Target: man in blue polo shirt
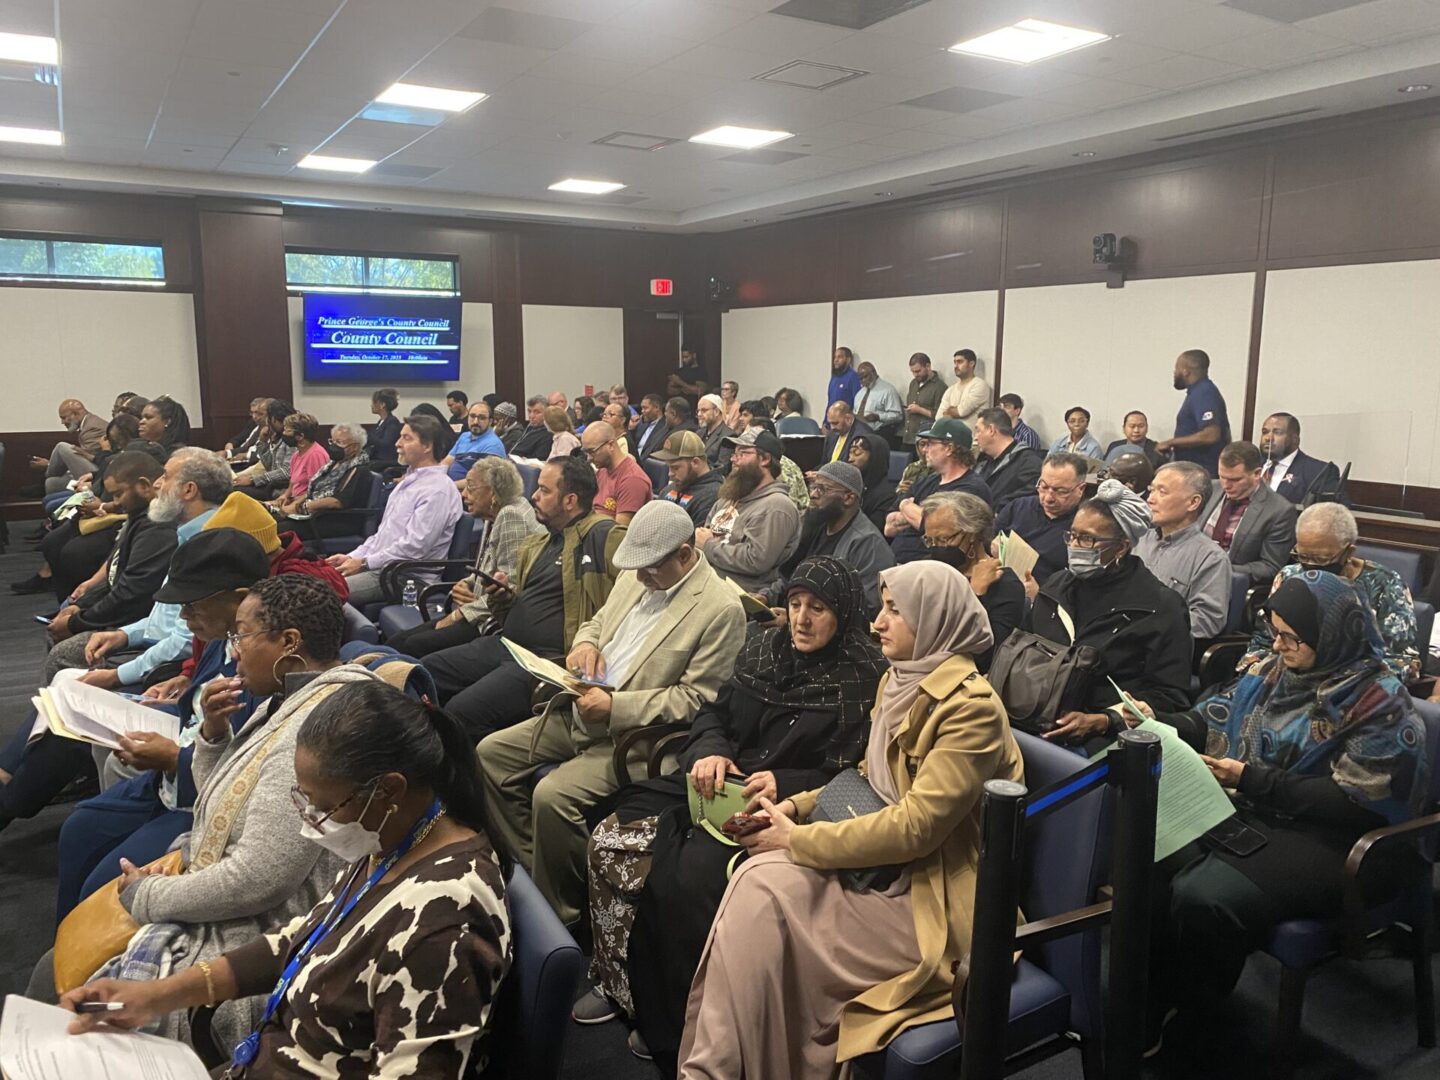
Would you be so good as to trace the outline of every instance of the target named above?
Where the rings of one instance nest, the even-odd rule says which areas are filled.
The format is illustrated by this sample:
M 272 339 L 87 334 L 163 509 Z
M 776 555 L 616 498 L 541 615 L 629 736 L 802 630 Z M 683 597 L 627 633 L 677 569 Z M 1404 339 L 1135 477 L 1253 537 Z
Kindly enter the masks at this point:
M 1156 450 L 1162 454 L 1169 452 L 1175 461 L 1189 461 L 1199 465 L 1212 477 L 1217 477 L 1220 451 L 1231 439 L 1230 430 L 1225 402 L 1218 388 L 1208 376 L 1210 360 L 1204 350 L 1192 349 L 1181 353 L 1176 359 L 1174 369 L 1174 388 L 1186 391 L 1186 398 L 1177 414 L 1174 437 L 1157 443 Z
M 466 418 L 467 429 L 457 438 L 443 464 L 447 465 L 447 474 L 462 490 L 469 468 L 480 458 L 486 456 L 508 457 L 507 452 L 501 439 L 491 428 L 491 417 L 489 405 L 481 400 L 469 406 Z
M 856 396 L 861 391 L 861 380 L 854 367 L 852 350 L 844 345 L 835 349 L 832 359 L 832 376 L 829 381 L 825 406 L 827 413 L 830 405 L 837 401 L 842 401 L 853 406 Z

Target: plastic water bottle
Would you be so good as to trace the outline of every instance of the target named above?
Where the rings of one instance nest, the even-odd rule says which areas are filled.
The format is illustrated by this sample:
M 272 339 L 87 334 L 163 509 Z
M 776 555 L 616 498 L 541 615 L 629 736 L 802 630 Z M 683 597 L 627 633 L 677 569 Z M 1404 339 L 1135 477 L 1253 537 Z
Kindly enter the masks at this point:
M 405 607 L 414 609 L 418 609 L 419 604 L 418 597 L 418 588 L 414 579 L 407 579 L 403 591 L 402 598 L 402 602 Z

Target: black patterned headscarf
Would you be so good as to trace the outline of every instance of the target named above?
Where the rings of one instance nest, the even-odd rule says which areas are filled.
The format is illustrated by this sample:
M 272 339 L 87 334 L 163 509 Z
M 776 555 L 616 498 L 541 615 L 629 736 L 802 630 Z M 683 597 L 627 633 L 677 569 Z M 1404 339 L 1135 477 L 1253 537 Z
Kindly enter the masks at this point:
M 788 628 L 771 628 L 751 637 L 738 657 L 733 676 L 738 686 L 770 706 L 792 709 L 834 710 L 839 720 L 831 742 L 831 764 L 841 768 L 854 764 L 863 749 L 880 676 L 887 670 L 887 661 L 871 639 L 863 587 L 855 570 L 833 557 L 820 556 L 802 560 L 788 582 L 787 595 L 799 590 L 811 593 L 837 615 L 837 631 L 825 648 L 806 654 L 794 648 Z

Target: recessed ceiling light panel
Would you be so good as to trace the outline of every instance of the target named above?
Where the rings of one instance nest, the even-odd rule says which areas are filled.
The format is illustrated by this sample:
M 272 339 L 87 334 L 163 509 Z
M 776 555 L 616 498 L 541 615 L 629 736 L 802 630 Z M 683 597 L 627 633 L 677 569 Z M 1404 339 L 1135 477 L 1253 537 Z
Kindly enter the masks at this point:
M 309 154 L 296 163 L 298 167 L 307 169 L 355 173 L 365 173 L 378 162 L 372 160 L 351 158 L 317 154 Z
M 1398 89 L 1398 92 L 1405 94 L 1428 92 L 1433 88 L 1430 84 L 1410 84 Z
M 1028 64 L 1110 39 L 1110 35 L 1036 19 L 1024 19 L 1012 25 L 951 46 L 948 51 L 994 59 L 1017 64 Z
M 727 125 L 718 127 L 691 137 L 689 141 L 695 143 L 728 147 L 739 149 L 754 149 L 792 138 L 794 134 L 786 131 L 758 129 Z
M 463 112 L 487 97 L 485 93 L 441 88 L 396 82 L 374 100 L 384 104 L 438 110 L 448 112 Z
M 58 64 L 58 42 L 54 37 L 9 33 L 0 33 L 0 60 L 4 60 L 49 65 Z
M 63 137 L 62 132 L 58 130 L 18 127 L 0 126 L 0 142 L 9 142 L 58 146 L 63 144 Z
M 574 178 L 568 178 L 550 185 L 548 190 L 560 192 L 591 195 L 604 195 L 623 189 L 626 185 L 622 183 L 588 179 Z

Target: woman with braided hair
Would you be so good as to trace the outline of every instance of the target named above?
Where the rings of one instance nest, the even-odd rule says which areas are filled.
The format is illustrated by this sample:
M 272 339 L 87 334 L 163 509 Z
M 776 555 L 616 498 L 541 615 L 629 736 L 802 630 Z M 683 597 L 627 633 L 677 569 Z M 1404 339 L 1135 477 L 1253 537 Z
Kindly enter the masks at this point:
M 195 740 L 191 768 L 197 790 L 192 830 L 177 839 L 168 857 L 142 868 L 121 860 L 118 902 L 141 928 L 119 957 L 98 957 L 99 969 L 68 978 L 83 951 L 72 945 L 66 927 L 84 925 L 88 905 L 114 896 L 109 885 L 80 905 L 60 924 L 54 968 L 62 988 L 95 975 L 145 982 L 165 970 L 176 972 L 204 965 L 311 910 L 334 879 L 343 861 L 300 835 L 292 799 L 297 735 L 313 709 L 344 687 L 379 679 L 360 665 L 342 665 L 338 657 L 344 624 L 340 602 L 326 582 L 308 575 L 286 574 L 256 582 L 240 603 L 228 641 L 235 658 L 237 675 L 207 683 L 200 698 L 204 717 Z M 218 1047 L 227 1054 L 261 1019 L 262 999 L 227 1001 L 215 1011 L 211 1030 Z M 172 1037 L 189 1039 L 189 1012 L 179 1007 L 156 1017 L 153 1029 Z M 236 731 L 230 715 L 240 708 L 242 690 L 262 702 Z M 46 997 L 49 957 L 42 960 L 31 983 L 31 997 Z
M 106 1023 L 132 1027 L 177 1009 L 254 995 L 268 995 L 258 1027 L 233 1050 L 231 1076 L 321 1075 L 418 1076 L 456 1080 L 485 1069 L 488 1054 L 480 1047 L 511 955 L 510 921 L 504 900 L 504 868 L 487 835 L 480 776 L 471 740 L 455 718 L 375 680 L 348 683 L 314 708 L 300 728 L 293 756 L 295 783 L 287 829 L 337 856 L 344 864 L 328 893 L 308 913 L 215 959 L 209 967 L 138 985 L 103 979 L 67 995 L 62 1003 L 72 1008 L 81 1001 L 121 1000 L 123 1010 L 103 1015 Z M 81 1015 L 73 1030 L 88 1029 L 93 1015 Z
M 595 954 L 592 970 L 599 989 L 577 1002 L 574 1015 L 579 1023 L 598 1023 L 624 1012 L 634 1020 L 631 1051 L 673 1064 L 684 1022 L 686 997 L 732 865 L 741 851 L 690 825 L 686 779 L 707 796 L 727 781 L 741 782 L 756 809 L 761 797 L 777 800 L 823 784 L 863 757 L 877 687 L 887 664 L 870 637 L 864 589 L 854 569 L 830 556 L 819 556 L 800 562 L 786 587 L 787 624 L 753 634 L 737 658 L 734 673 L 711 705 L 703 706 L 678 754 L 681 772 L 623 789 L 595 814 L 601 819 L 590 844 L 590 885 Z

